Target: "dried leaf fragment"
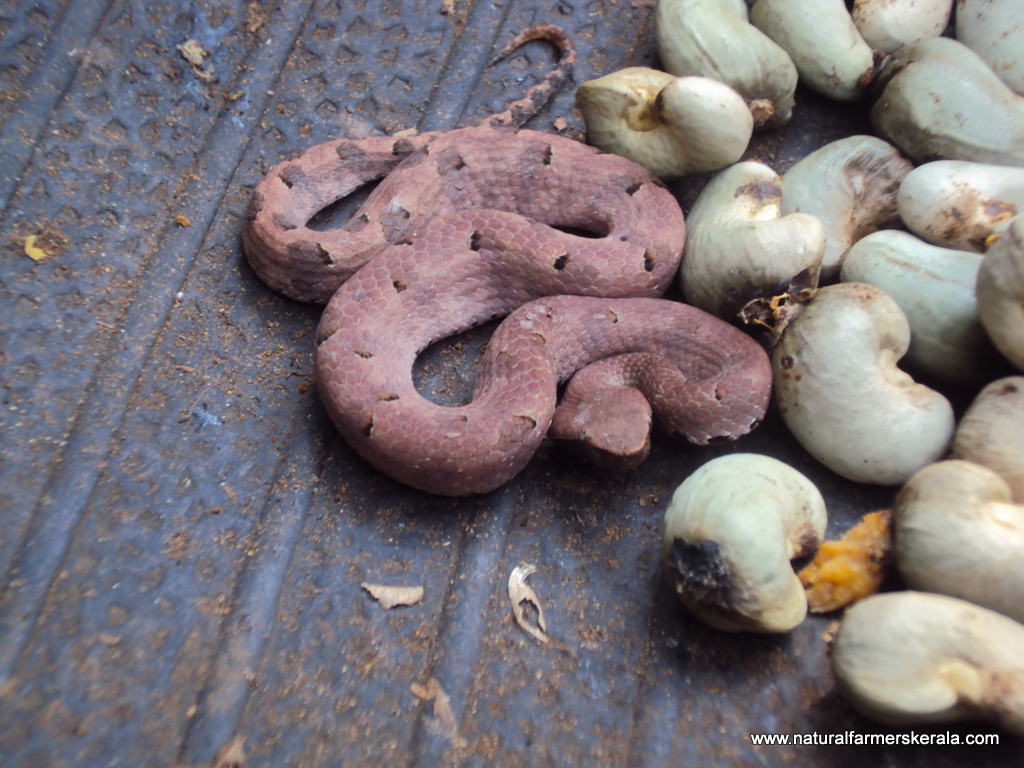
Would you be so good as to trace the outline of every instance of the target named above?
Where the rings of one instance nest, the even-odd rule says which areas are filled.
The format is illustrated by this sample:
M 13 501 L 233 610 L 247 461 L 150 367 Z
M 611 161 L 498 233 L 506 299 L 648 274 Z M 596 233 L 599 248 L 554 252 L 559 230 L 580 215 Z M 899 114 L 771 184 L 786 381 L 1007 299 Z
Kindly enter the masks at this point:
M 456 719 L 452 710 L 449 698 L 435 677 L 431 677 L 426 685 L 414 684 L 410 687 L 411 692 L 420 699 L 433 702 L 433 717 L 426 721 L 429 729 L 447 739 L 456 747 L 464 749 L 469 743 L 459 735 Z
M 368 591 L 373 598 L 386 610 L 400 605 L 407 606 L 415 605 L 424 597 L 424 588 L 420 586 L 403 587 L 371 584 L 365 582 L 360 585 Z
M 203 82 L 212 83 L 218 81 L 211 63 L 204 64 L 204 60 L 210 53 L 204 50 L 199 42 L 193 38 L 175 46 L 180 54 L 191 66 L 194 74 Z
M 546 623 L 542 607 L 534 591 L 525 582 L 526 578 L 536 571 L 536 566 L 529 564 L 522 564 L 513 569 L 508 582 L 508 594 L 511 602 L 514 617 L 519 626 L 529 633 L 542 643 L 550 643 L 550 638 L 546 633 Z M 524 603 L 531 603 L 537 609 L 537 626 L 532 625 L 525 616 Z
M 891 514 L 886 509 L 868 514 L 838 541 L 826 541 L 820 547 L 813 561 L 797 574 L 805 588 L 809 610 L 813 613 L 825 613 L 833 611 L 875 593 L 883 582 L 885 565 L 891 549 Z
M 48 254 L 45 250 L 35 245 L 38 238 L 38 235 L 31 235 L 25 238 L 24 250 L 25 254 L 34 261 L 39 262 L 46 258 Z
M 194 67 L 198 67 L 202 65 L 207 52 L 203 50 L 202 46 L 196 39 L 188 39 L 184 43 L 176 45 L 176 48 L 184 59 Z

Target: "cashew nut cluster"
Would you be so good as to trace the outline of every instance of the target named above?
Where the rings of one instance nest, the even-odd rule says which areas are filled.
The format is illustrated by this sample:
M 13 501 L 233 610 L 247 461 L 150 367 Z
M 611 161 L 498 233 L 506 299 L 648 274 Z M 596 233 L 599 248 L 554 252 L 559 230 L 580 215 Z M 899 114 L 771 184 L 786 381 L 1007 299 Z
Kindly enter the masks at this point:
M 655 37 L 660 58 L 667 71 L 678 76 L 701 76 L 716 79 L 730 86 L 750 104 L 755 114 L 755 125 L 770 128 L 786 125 L 791 117 L 798 76 L 795 66 L 787 53 L 768 37 L 749 23 L 747 4 L 742 0 L 660 0 L 657 8 Z
M 978 254 L 932 246 L 903 231 L 883 230 L 864 237 L 851 248 L 843 263 L 841 278 L 844 282 L 864 282 L 879 288 L 894 299 L 906 316 L 911 332 L 906 361 L 913 364 L 916 370 L 946 381 L 977 385 L 986 380 L 1000 359 L 979 319 L 975 288 L 982 257 Z
M 1024 4 L 1017 0 L 957 0 L 956 35 L 957 39 L 975 51 L 991 68 L 996 75 L 1018 94 L 1024 95 Z
M 750 21 L 784 49 L 792 58 L 801 79 L 806 85 L 828 97 L 843 101 L 853 101 L 861 98 L 875 71 L 875 59 L 873 50 L 860 34 L 843 0 L 757 0 L 750 12 Z
M 991 720 L 1014 734 L 1024 735 L 1024 626 L 1000 614 L 952 597 L 908 591 L 874 595 L 848 608 L 830 648 L 830 662 L 841 693 L 866 717 L 889 724 L 935 723 L 979 719 Z
M 945 158 L 1012 166 L 1024 166 L 1024 98 L 1013 92 L 974 51 L 955 40 L 940 37 L 924 40 L 901 48 L 890 57 L 879 76 L 879 82 L 888 82 L 871 111 L 872 122 L 879 133 L 917 161 Z
M 793 559 L 813 552 L 822 539 L 827 521 L 825 504 L 816 487 L 800 473 L 774 458 L 753 454 L 733 454 L 714 459 L 697 470 L 677 488 L 665 516 L 663 559 L 670 579 L 683 604 L 706 624 L 725 631 L 787 632 L 802 622 L 808 610 L 803 586 L 789 563 Z
M 830 143 L 809 154 L 791 167 L 783 177 L 782 214 L 786 215 L 797 212 L 809 213 L 821 219 L 826 228 L 826 248 L 822 261 L 821 282 L 834 282 L 839 276 L 842 260 L 853 244 L 869 233 L 892 226 L 899 221 L 896 197 L 900 183 L 913 167 L 896 149 L 881 139 L 871 136 L 854 136 Z
M 980 319 L 996 347 L 1019 369 L 1024 371 L 1024 216 L 1018 216 L 1013 220 L 1005 233 L 992 245 L 982 261 L 978 274 L 976 289 Z
M 1024 376 L 1012 376 L 993 381 L 978 394 L 960 421 L 953 443 L 953 453 L 956 457 L 982 465 L 996 472 L 1010 487 L 1014 504 L 1024 504 Z
M 855 0 L 851 17 L 865 41 L 875 49 L 890 53 L 905 45 L 924 39 L 940 36 L 948 25 L 954 0 Z
M 1024 208 L 1024 168 L 958 161 L 934 161 L 915 168 L 902 181 L 896 196 L 900 218 L 910 230 L 928 242 L 945 247 L 983 253 L 1008 226 L 1013 217 Z
M 782 417 L 794 436 L 813 456 L 841 476 L 860 482 L 884 485 L 902 484 L 915 472 L 942 456 L 954 432 L 954 413 L 947 398 L 916 382 L 896 366 L 909 347 L 910 329 L 905 315 L 889 295 L 866 283 L 842 283 L 821 289 L 786 329 L 772 356 L 776 397 Z
M 679 276 L 686 301 L 724 319 L 735 321 L 745 307 L 755 300 L 769 301 L 782 296 L 798 301 L 817 287 L 821 261 L 826 241 L 825 228 L 817 217 L 802 212 L 781 216 L 782 184 L 778 175 L 768 166 L 755 162 L 742 162 L 724 170 L 705 186 L 687 217 L 688 234 Z
M 668 179 L 719 170 L 738 161 L 747 147 L 753 131 L 753 117 L 744 99 L 725 83 L 705 77 L 678 77 L 646 67 L 630 67 L 582 84 L 577 90 L 576 101 L 586 125 L 588 141 L 597 147 L 633 160 L 661 178 Z
M 1018 621 L 1024 621 L 1024 505 L 1014 504 L 1010 488 L 1000 476 L 988 468 L 962 460 L 948 460 L 926 467 L 914 475 L 899 493 L 893 508 L 895 559 L 904 581 L 910 588 L 957 597 L 1004 614 Z

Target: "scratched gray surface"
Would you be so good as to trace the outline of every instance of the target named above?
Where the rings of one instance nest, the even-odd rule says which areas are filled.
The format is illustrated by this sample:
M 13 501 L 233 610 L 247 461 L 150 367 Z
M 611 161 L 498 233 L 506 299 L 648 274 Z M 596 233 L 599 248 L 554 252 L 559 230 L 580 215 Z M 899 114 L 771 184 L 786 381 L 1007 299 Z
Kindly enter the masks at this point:
M 672 489 L 700 464 L 726 452 L 749 450 L 779 456 L 808 473 L 826 493 L 834 535 L 891 498 L 891 491 L 848 484 L 812 462 L 772 414 L 758 431 L 733 444 L 700 450 L 657 437 L 651 459 L 637 472 L 609 476 L 546 448 L 520 477 L 495 493 L 469 500 L 438 499 L 401 487 L 367 467 L 336 437 L 311 387 L 311 339 L 319 311 L 275 296 L 256 279 L 239 255 L 239 228 L 252 188 L 271 166 L 322 140 L 409 128 L 442 129 L 472 123 L 518 96 L 551 64 L 551 50 L 537 42 L 493 67 L 488 60 L 516 31 L 535 21 L 563 24 L 581 49 L 577 83 L 627 65 L 654 63 L 651 1 L 457 1 L 446 15 L 441 0 L 225 2 L 8 0 L 0 5 L 0 397 L 0 766 L 161 766 L 205 763 L 234 736 L 245 739 L 246 765 L 859 766 L 1020 766 L 1022 742 L 1004 735 L 1000 748 L 754 748 L 748 733 L 876 731 L 837 698 L 823 652 L 827 619 L 813 618 L 785 638 L 727 636 L 703 628 L 678 608 L 661 580 L 657 559 L 660 519 Z M 802 91 L 793 127 L 756 138 L 748 154 L 782 169 L 823 142 L 869 129 L 860 108 L 836 109 Z M 417 373 L 425 391 L 449 403 L 465 395 L 485 332 L 428 351 Z M 551 632 L 570 652 L 542 648 L 512 624 L 504 584 L 521 561 L 538 565 L 530 582 L 544 603 Z M 426 598 L 416 607 L 383 612 L 359 586 L 362 581 L 423 584 Z M 447 692 L 463 743 L 456 745 L 433 723 L 432 710 L 409 689 L 434 677 Z M 575 136 L 583 129 L 567 87 L 530 127 L 549 131 L 560 115 Z M 192 37 L 210 51 L 216 83 L 198 78 L 174 47 Z M 23 254 L 24 237 L 35 234 L 50 257 L 37 264 Z M 674 187 L 687 208 L 703 179 Z

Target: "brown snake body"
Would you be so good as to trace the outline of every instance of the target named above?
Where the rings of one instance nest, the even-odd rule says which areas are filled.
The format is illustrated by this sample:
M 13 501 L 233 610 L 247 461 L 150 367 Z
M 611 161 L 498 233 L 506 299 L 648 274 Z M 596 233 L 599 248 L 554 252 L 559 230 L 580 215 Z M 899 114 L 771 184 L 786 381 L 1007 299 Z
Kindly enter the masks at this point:
M 440 134 L 330 142 L 272 170 L 257 189 L 243 239 L 251 264 L 266 282 L 296 299 L 329 302 L 317 335 L 316 379 L 330 416 L 346 440 L 377 468 L 407 484 L 434 493 L 461 495 L 491 491 L 518 473 L 539 446 L 554 414 L 557 383 L 592 361 L 619 353 L 626 366 L 651 371 L 644 385 L 664 424 L 698 442 L 744 434 L 763 417 L 770 390 L 770 366 L 762 349 L 740 331 L 690 306 L 650 299 L 664 292 L 676 272 L 685 237 L 684 219 L 675 198 L 641 166 L 571 140 L 538 132 L 501 130 L 492 126 L 517 121 L 516 107 L 484 125 Z M 487 348 L 471 404 L 452 408 L 432 404 L 417 393 L 410 373 L 417 355 L 436 340 L 521 308 L 504 321 Z M 305 224 L 319 210 L 382 174 L 388 174 L 352 219 L 341 229 L 316 233 Z M 533 91 L 519 106 L 519 118 L 541 103 Z

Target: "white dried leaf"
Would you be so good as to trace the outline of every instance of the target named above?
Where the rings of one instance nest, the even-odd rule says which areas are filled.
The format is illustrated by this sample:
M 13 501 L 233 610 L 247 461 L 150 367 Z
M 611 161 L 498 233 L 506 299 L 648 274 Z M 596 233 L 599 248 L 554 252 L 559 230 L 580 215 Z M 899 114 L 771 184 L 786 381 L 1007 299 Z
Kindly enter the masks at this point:
M 386 611 L 398 605 L 406 606 L 414 605 L 424 598 L 424 588 L 420 586 L 393 586 L 364 583 L 360 584 L 367 591 Z
M 530 586 L 525 584 L 525 579 L 536 571 L 536 566 L 529 564 L 521 564 L 512 571 L 508 583 L 508 594 L 511 602 L 514 617 L 519 626 L 529 633 L 542 643 L 549 644 L 550 638 L 546 632 L 546 623 L 542 607 L 535 593 Z M 537 609 L 537 627 L 530 623 L 526 618 L 523 603 L 531 603 Z

